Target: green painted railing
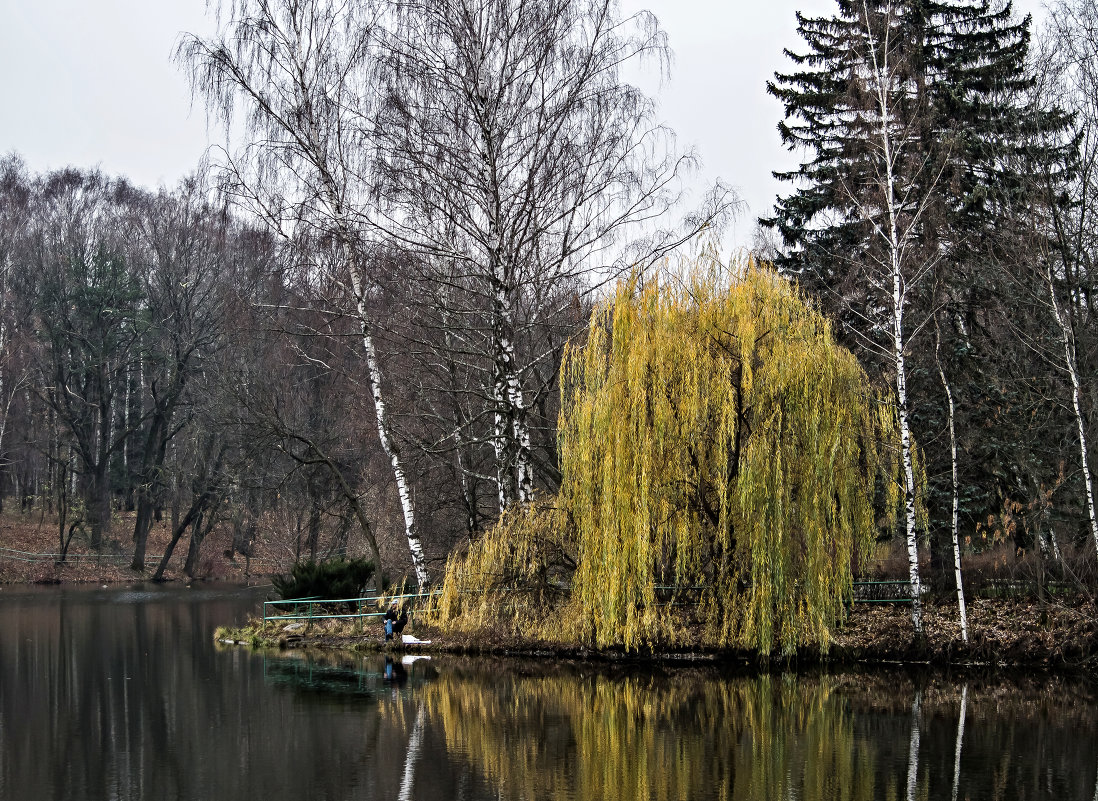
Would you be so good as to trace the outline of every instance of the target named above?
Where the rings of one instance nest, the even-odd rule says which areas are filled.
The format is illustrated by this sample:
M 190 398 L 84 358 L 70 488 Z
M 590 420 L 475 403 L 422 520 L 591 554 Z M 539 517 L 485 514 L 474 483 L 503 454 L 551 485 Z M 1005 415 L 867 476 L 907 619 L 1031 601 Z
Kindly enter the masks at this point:
M 381 601 L 391 602 L 402 599 L 415 599 L 429 597 L 436 592 L 393 595 L 379 595 L 345 599 L 309 598 L 268 601 L 263 603 L 263 622 L 286 620 L 357 619 L 384 616 L 386 610 L 375 607 Z M 329 608 L 339 604 L 347 604 L 350 611 L 343 613 L 330 612 Z M 362 611 L 371 605 L 375 606 L 371 611 Z M 304 613 L 297 611 L 304 606 Z M 281 611 L 288 606 L 290 611 Z
M 909 586 L 910 582 L 906 580 L 880 580 L 876 581 L 856 581 L 852 583 L 855 590 L 859 587 L 884 586 L 898 586 L 900 585 Z M 855 597 L 852 603 L 912 603 L 912 599 L 909 592 L 905 597 L 903 595 L 891 598 L 881 598 L 875 599 L 871 598 L 861 599 Z

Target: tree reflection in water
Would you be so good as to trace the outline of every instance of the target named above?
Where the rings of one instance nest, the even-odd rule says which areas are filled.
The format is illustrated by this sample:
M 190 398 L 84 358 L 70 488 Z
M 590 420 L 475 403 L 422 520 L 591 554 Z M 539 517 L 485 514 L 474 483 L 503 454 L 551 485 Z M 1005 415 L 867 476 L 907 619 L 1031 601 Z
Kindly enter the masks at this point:
M 903 673 L 750 676 L 682 667 L 602 667 L 564 662 L 442 658 L 412 662 L 412 655 L 274 653 L 262 655 L 237 647 L 216 649 L 209 638 L 214 626 L 254 610 L 256 595 L 211 589 L 12 591 L 5 587 L 0 610 L 0 799 L 90 801 L 162 798 L 208 801 L 326 799 L 344 801 L 452 799 L 456 801 L 695 801 L 773 799 L 907 799 L 995 799 L 1094 800 L 1098 715 L 1093 683 L 1044 675 L 1022 681 L 970 678 L 966 688 L 945 676 L 913 678 Z
M 498 671 L 440 669 L 438 677 L 417 693 L 427 710 L 430 725 L 439 727 L 450 754 L 460 754 L 503 799 L 543 800 L 728 799 L 746 801 L 797 798 L 806 801 L 957 798 L 978 799 L 1090 798 L 1090 775 L 1068 767 L 1075 758 L 1090 766 L 1096 740 L 1093 699 L 1082 705 L 1056 696 L 1056 682 L 1047 690 L 989 685 L 969 698 L 969 686 L 916 682 L 903 675 L 798 677 L 790 675 L 723 679 L 699 674 L 621 676 L 512 672 L 501 664 Z M 970 705 L 970 738 L 962 771 L 959 752 Z

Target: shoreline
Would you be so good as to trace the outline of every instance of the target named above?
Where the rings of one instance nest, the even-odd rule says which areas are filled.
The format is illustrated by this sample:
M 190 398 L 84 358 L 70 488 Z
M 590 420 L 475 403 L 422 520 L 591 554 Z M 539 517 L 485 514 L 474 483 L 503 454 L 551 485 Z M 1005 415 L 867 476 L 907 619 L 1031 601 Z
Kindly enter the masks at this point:
M 1098 676 L 1098 619 L 1091 604 L 1083 600 L 1055 603 L 975 599 L 970 602 L 970 643 L 961 642 L 955 607 L 946 604 L 926 606 L 926 636 L 923 644 L 914 642 L 908 609 L 856 606 L 834 636 L 826 654 L 819 647 L 803 647 L 794 655 L 765 657 L 745 650 L 704 648 L 700 644 L 682 643 L 672 648 L 631 651 L 592 648 L 565 643 L 531 640 L 513 632 L 445 632 L 422 624 L 414 629 L 416 637 L 431 643 L 384 642 L 375 624 L 358 633 L 347 624 L 284 625 L 256 620 L 241 628 L 220 628 L 213 636 L 224 644 L 264 648 L 365 652 L 441 654 L 546 659 L 617 664 L 710 665 L 760 671 L 812 670 L 821 667 L 857 667 L 928 668 L 978 672 L 1028 670 Z

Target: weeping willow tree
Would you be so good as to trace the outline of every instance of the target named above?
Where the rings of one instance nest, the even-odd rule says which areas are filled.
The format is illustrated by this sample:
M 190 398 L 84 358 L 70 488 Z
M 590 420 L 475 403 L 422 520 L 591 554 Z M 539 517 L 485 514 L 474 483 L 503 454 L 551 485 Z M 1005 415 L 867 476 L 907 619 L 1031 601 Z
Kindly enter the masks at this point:
M 580 560 L 573 587 L 594 643 L 634 645 L 660 639 L 667 615 L 656 588 L 699 588 L 708 643 L 790 652 L 806 641 L 824 644 L 850 593 L 854 552 L 873 538 L 876 477 L 891 460 L 877 443 L 894 438 L 892 409 L 878 400 L 855 357 L 835 343 L 828 322 L 772 271 L 749 264 L 732 280 L 715 265 L 674 284 L 622 285 L 611 303 L 593 317 L 586 343 L 565 355 L 560 448 L 564 481 L 561 500 L 576 528 Z M 881 482 L 893 494 L 894 481 Z
M 751 263 L 732 269 L 708 261 L 675 280 L 622 282 L 612 300 L 594 313 L 585 341 L 565 351 L 559 443 L 563 484 L 554 509 L 504 524 L 450 566 L 444 596 L 450 621 L 458 618 L 460 576 L 483 584 L 486 573 L 512 580 L 548 571 L 552 553 L 574 553 L 569 607 L 556 621 L 557 634 L 598 646 L 640 647 L 683 640 L 686 605 L 695 611 L 702 645 L 792 653 L 800 644 L 817 643 L 824 649 L 851 593 L 855 554 L 865 553 L 877 530 L 874 507 L 894 511 L 899 503 L 896 450 L 879 444 L 896 442 L 894 406 L 880 400 L 853 355 L 835 343 L 827 320 L 805 302 L 796 288 L 770 270 Z M 552 531 L 552 548 L 533 533 Z M 497 601 L 481 600 L 481 612 Z

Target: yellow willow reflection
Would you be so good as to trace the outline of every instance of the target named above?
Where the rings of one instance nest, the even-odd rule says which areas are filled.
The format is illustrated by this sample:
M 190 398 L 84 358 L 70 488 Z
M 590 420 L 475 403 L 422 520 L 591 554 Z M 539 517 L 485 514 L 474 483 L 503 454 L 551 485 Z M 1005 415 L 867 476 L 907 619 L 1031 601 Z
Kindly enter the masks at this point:
M 829 680 L 812 681 L 768 677 L 717 682 L 606 678 L 481 676 L 442 676 L 421 691 L 433 726 L 441 726 L 449 750 L 466 758 L 504 798 L 528 801 L 617 801 L 711 799 L 746 801 L 797 798 L 805 801 L 866 800 L 874 799 L 874 747 L 863 742 L 855 747 L 852 720 Z

